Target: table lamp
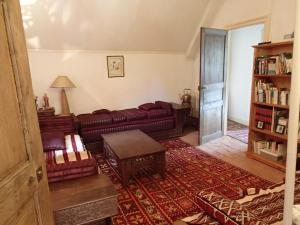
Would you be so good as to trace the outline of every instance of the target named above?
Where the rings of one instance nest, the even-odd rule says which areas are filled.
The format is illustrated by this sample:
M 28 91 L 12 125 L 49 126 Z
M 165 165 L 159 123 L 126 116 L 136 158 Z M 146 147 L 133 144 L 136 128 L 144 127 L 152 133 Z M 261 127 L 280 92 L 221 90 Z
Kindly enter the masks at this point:
M 76 87 L 72 82 L 67 76 L 57 76 L 57 77 L 50 87 L 53 88 L 61 88 L 61 114 L 64 115 L 70 115 L 70 112 L 67 98 L 65 90 L 65 88 L 74 88 Z

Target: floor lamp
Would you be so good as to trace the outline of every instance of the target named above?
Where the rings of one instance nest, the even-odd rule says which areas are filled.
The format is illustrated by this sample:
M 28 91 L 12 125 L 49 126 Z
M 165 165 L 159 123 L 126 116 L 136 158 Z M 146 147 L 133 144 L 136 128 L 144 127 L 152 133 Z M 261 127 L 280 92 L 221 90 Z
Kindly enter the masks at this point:
M 67 76 L 57 76 L 57 77 L 50 87 L 53 88 L 61 88 L 61 115 L 70 115 L 70 111 L 66 94 L 65 89 L 66 88 L 74 88 L 76 87 L 72 82 Z

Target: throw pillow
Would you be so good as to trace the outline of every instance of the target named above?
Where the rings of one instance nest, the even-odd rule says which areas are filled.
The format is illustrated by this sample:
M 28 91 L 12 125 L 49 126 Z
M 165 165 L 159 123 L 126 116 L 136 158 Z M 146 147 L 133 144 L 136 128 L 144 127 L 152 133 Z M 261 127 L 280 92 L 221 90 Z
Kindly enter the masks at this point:
M 105 109 L 102 109 L 98 110 L 93 111 L 92 115 L 93 114 L 108 114 L 111 112 L 109 110 Z
M 58 150 L 62 150 L 66 149 L 65 138 L 64 133 L 62 132 L 47 132 L 41 134 L 42 139 L 43 149 L 45 152 L 49 151 Z
M 147 103 L 140 105 L 138 108 L 142 110 L 148 111 L 153 109 L 157 109 L 162 108 L 160 106 L 153 103 Z

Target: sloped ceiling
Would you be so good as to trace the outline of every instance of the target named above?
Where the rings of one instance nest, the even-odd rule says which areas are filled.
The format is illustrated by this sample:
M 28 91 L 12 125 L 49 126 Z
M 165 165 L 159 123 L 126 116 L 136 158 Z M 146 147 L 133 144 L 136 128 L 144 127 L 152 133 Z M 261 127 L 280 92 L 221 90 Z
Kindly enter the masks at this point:
M 196 30 L 206 6 L 209 0 L 21 0 L 21 6 L 28 47 L 30 49 L 73 50 L 98 50 L 133 51 L 156 51 L 185 52 Z

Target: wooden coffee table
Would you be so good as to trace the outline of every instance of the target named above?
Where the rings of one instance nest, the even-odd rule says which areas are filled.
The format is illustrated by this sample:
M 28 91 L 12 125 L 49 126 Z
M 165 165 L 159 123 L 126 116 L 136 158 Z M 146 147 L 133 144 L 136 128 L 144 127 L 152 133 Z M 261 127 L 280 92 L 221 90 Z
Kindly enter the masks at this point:
M 136 174 L 136 172 L 142 169 L 152 169 L 160 174 L 165 179 L 165 150 L 163 146 L 140 130 L 130 130 L 128 131 L 106 134 L 102 135 L 104 142 L 104 154 L 106 158 L 114 160 L 116 163 L 116 167 L 119 173 L 122 180 L 123 185 L 127 186 L 130 177 Z
M 54 214 L 56 225 L 71 225 L 94 224 L 96 221 L 98 225 L 102 221 L 106 224 L 111 224 L 111 217 L 118 214 L 117 198 L 117 194 L 111 181 L 106 175 L 100 174 L 77 179 L 64 181 L 50 184 L 50 193 Z

